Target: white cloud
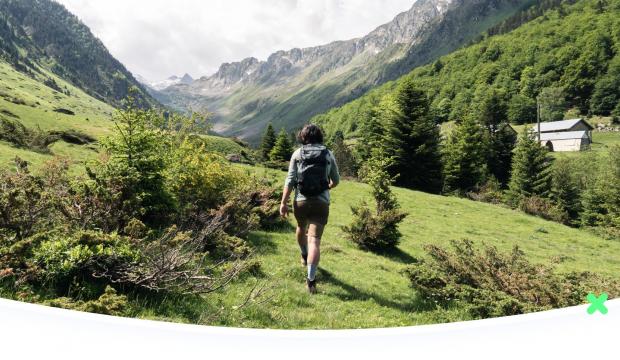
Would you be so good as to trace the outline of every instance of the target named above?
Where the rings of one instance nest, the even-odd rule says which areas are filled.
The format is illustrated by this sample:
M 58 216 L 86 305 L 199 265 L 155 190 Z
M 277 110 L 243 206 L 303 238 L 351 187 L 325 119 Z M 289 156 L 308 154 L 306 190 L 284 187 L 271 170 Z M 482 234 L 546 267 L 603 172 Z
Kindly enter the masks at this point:
M 395 15 L 410 8 L 416 0 L 152 0 L 56 0 L 64 5 L 81 19 L 103 42 L 114 56 L 126 65 L 130 71 L 152 80 L 162 79 L 173 74 L 183 75 L 186 71 L 195 77 L 214 73 L 222 62 L 238 61 L 251 55 L 263 60 L 271 53 L 296 47 L 306 47 L 324 44 L 336 40 L 343 40 L 365 35 L 376 27 L 391 20 Z

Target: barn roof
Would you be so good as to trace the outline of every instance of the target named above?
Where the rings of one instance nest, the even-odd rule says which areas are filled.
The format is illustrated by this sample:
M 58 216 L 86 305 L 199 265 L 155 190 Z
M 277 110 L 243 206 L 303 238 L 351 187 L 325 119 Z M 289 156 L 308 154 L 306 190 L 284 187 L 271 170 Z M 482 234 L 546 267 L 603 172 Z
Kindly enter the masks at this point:
M 589 138 L 587 131 L 573 131 L 571 132 L 559 132 L 541 133 L 540 141 L 558 140 L 581 139 L 585 139 Z
M 566 120 L 551 122 L 544 122 L 540 124 L 542 133 L 548 132 L 567 131 L 571 129 L 579 123 L 582 122 L 590 129 L 595 129 L 591 125 L 582 119 L 572 119 L 570 120 Z M 533 128 L 534 132 L 537 132 L 537 125 L 534 125 Z

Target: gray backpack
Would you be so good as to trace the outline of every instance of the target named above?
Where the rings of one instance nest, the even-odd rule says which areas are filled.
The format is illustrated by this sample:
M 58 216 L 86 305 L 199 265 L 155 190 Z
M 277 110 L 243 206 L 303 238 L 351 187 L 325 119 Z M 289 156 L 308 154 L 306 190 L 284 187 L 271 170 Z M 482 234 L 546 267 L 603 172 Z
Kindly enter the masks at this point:
M 327 167 L 329 163 L 328 157 L 329 153 L 328 149 L 324 149 L 319 151 L 305 149 L 303 145 L 300 151 L 300 157 L 297 161 L 299 165 L 299 169 L 297 185 L 300 193 L 306 197 L 315 197 L 329 189 L 329 182 L 327 176 Z

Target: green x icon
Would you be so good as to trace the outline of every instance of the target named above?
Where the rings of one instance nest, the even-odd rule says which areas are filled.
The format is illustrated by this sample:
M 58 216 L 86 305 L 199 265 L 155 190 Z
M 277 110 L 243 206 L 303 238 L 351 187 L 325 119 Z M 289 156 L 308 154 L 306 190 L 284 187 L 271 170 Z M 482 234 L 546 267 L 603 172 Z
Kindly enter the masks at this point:
M 608 313 L 608 309 L 607 308 L 604 304 L 608 299 L 608 294 L 604 293 L 597 297 L 592 293 L 588 294 L 587 299 L 591 304 L 587 310 L 588 314 L 592 315 L 597 311 L 604 315 Z

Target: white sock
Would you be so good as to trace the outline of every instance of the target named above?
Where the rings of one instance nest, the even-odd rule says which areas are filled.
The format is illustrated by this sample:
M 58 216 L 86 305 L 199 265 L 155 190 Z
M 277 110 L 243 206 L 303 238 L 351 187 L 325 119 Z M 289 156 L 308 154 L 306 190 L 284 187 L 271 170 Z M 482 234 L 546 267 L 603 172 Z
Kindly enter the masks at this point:
M 308 280 L 313 281 L 315 280 L 317 269 L 317 265 L 310 264 L 309 263 L 307 267 L 308 271 L 308 275 L 307 276 Z

